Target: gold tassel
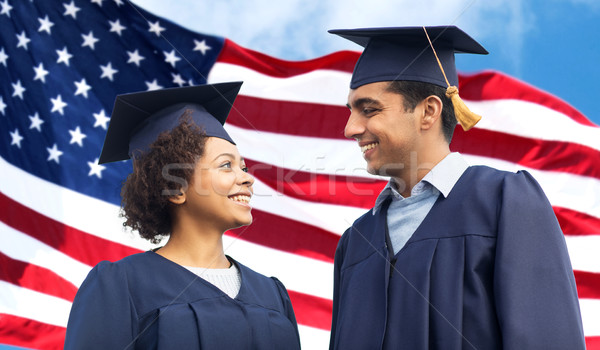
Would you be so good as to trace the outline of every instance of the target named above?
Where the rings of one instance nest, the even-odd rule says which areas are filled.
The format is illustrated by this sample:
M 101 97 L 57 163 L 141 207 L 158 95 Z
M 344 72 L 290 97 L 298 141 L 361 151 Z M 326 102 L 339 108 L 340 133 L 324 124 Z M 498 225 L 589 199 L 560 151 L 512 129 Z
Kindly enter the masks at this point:
M 446 96 L 450 98 L 454 107 L 455 116 L 458 122 L 462 127 L 464 131 L 467 131 L 477 124 L 482 117 L 472 112 L 464 103 L 460 97 L 456 86 L 451 86 L 446 76 L 442 65 L 433 46 L 426 29 L 425 26 L 423 26 L 426 36 L 433 51 L 435 57 L 448 87 L 446 91 Z
M 462 127 L 464 131 L 467 131 L 477 124 L 482 117 L 471 111 L 465 104 L 460 97 L 456 86 L 449 86 L 446 91 L 446 96 L 450 98 L 454 107 L 455 117 Z

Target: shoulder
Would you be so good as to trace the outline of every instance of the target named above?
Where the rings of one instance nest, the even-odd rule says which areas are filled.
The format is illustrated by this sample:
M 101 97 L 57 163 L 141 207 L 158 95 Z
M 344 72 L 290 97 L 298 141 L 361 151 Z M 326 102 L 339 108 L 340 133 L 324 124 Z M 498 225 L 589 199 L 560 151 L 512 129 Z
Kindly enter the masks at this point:
M 286 289 L 282 282 L 275 277 L 268 277 L 255 271 L 233 259 L 231 259 L 236 265 L 240 272 L 242 279 L 243 291 L 241 290 L 238 298 L 242 299 L 246 302 L 263 306 L 264 307 L 281 311 L 285 308 L 286 302 L 290 300 Z

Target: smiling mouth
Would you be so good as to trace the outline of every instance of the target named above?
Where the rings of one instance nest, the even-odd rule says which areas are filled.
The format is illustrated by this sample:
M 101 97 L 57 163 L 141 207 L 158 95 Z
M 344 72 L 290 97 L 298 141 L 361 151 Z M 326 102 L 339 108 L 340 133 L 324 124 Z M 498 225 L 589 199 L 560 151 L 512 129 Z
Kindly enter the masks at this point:
M 361 152 L 364 154 L 365 152 L 378 146 L 379 143 L 378 142 L 374 142 L 360 147 L 361 148 Z
M 246 195 L 236 195 L 232 196 L 229 196 L 228 198 L 233 201 L 242 203 L 249 204 L 251 197 Z

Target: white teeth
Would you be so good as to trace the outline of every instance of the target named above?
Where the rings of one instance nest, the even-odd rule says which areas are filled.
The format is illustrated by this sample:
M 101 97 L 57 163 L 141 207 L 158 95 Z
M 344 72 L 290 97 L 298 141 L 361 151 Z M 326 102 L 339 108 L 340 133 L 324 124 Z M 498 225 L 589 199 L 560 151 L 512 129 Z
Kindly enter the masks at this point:
M 368 150 L 375 148 L 378 144 L 376 141 L 375 143 L 371 143 L 363 146 L 361 148 L 362 153 L 364 153 Z
M 233 196 L 229 197 L 231 200 L 239 202 L 248 203 L 250 202 L 250 196 L 242 195 L 236 195 L 238 196 Z

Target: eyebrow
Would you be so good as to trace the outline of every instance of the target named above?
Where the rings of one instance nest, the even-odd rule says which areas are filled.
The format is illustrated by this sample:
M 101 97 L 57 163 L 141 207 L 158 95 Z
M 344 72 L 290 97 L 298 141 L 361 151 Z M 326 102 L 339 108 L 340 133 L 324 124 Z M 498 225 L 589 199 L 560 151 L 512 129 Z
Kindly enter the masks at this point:
M 225 156 L 229 157 L 233 159 L 237 158 L 236 157 L 234 154 L 230 153 L 222 153 L 220 154 L 213 159 L 213 161 L 219 158 L 220 157 Z M 242 159 L 243 161 L 243 158 Z
M 352 105 L 356 108 L 361 107 L 359 106 L 369 105 L 373 107 L 381 107 L 382 105 L 380 101 L 369 97 L 363 97 L 365 98 L 360 98 L 354 101 L 353 101 Z M 352 107 L 349 103 L 345 105 L 350 109 L 352 109 Z

